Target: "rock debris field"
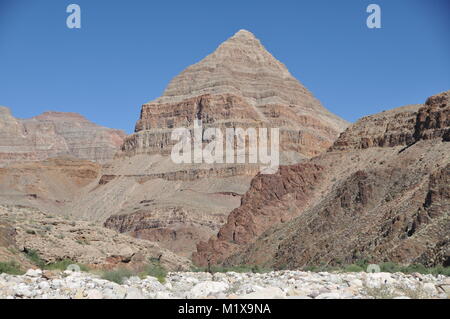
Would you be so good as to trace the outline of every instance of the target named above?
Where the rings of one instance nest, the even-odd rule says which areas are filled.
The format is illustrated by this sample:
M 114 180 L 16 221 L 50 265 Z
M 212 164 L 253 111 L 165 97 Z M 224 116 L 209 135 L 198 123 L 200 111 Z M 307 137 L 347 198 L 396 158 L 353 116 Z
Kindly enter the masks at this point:
M 370 299 L 379 298 L 412 299 L 421 298 L 448 299 L 450 295 L 450 278 L 442 275 L 431 275 L 392 273 L 319 273 L 295 271 L 280 271 L 261 274 L 255 273 L 209 273 L 183 272 L 169 273 L 163 283 L 152 277 L 141 278 L 133 277 L 124 280 L 122 285 L 102 279 L 90 273 L 65 271 L 65 272 L 42 271 L 38 269 L 29 269 L 25 275 L 17 276 L 0 274 L 0 299 L 166 299 L 170 298 L 185 299 L 269 299 L 276 298 L 299 299 Z

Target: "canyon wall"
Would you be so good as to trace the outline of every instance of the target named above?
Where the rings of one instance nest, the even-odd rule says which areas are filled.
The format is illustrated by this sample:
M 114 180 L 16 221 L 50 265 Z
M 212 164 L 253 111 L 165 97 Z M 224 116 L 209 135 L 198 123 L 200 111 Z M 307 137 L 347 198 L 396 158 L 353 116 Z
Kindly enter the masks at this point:
M 257 176 L 252 182 L 252 186 L 243 199 L 241 205 L 230 214 L 227 222 L 219 231 L 217 236 L 199 244 L 193 258 L 197 264 L 205 266 L 209 264 L 259 264 L 282 268 L 295 268 L 307 265 L 351 263 L 363 259 L 373 262 L 391 261 L 403 263 L 420 263 L 430 266 L 441 264 L 448 266 L 450 258 L 450 144 L 448 138 L 450 128 L 449 115 L 449 91 L 428 98 L 424 105 L 407 106 L 364 118 L 348 128 L 327 152 L 304 163 L 280 168 L 276 176 Z M 304 169 L 305 165 L 316 168 L 317 173 L 312 175 L 313 169 Z
M 16 119 L 7 107 L 0 107 L 0 166 L 20 161 L 38 161 L 61 156 L 69 156 L 80 159 L 103 163 L 110 162 L 122 144 L 125 135 L 123 131 L 111 129 L 99 126 L 89 121 L 81 115 L 75 113 L 47 112 L 29 119 Z

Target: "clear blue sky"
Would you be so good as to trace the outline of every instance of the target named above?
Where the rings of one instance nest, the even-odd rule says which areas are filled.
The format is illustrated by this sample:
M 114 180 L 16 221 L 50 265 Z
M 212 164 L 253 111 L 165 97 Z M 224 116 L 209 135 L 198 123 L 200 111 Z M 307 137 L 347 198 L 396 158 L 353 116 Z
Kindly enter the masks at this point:
M 186 67 L 200 60 L 215 49 L 219 44 L 242 28 L 252 31 L 273 55 L 287 65 L 292 74 L 310 89 L 329 110 L 352 122 L 363 116 L 406 104 L 422 103 L 427 96 L 450 89 L 450 0 L 334 0 L 294 1 L 234 0 L 221 1 L 203 0 L 180 1 L 132 0 L 125 1 L 113 0 L 0 0 L 0 105 L 9 106 L 16 117 L 30 117 L 47 110 L 79 112 L 96 123 L 132 132 L 139 115 L 141 105 L 161 95 L 168 82 Z M 66 28 L 66 6 L 72 3 L 80 4 L 82 11 L 82 27 L 79 31 Z M 371 3 L 378 3 L 382 9 L 382 29 L 375 30 L 366 28 L 366 7 Z

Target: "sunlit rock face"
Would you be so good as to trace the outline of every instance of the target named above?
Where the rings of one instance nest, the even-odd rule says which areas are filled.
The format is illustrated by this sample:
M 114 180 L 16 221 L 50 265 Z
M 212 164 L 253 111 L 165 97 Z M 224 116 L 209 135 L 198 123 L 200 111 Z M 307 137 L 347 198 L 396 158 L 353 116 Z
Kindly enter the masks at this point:
M 131 153 L 150 153 L 170 150 L 170 130 L 176 127 L 192 127 L 195 118 L 201 119 L 206 126 L 219 127 L 280 127 L 282 159 L 285 163 L 293 163 L 305 158 L 317 155 L 328 148 L 342 131 L 347 127 L 348 123 L 326 110 L 316 98 L 297 80 L 291 75 L 286 66 L 273 57 L 250 31 L 241 30 L 232 37 L 223 43 L 211 54 L 198 63 L 189 67 L 172 80 L 161 97 L 149 103 L 143 105 L 140 118 L 136 125 L 136 134 L 128 137 L 124 145 L 124 151 Z
M 279 268 L 296 268 L 308 265 L 329 265 L 350 264 L 363 260 L 375 263 L 390 261 L 405 264 L 419 263 L 429 266 L 443 265 L 448 267 L 450 260 L 450 138 L 450 107 L 448 91 L 428 98 L 423 105 L 409 105 L 362 118 L 345 131 L 328 151 L 303 163 L 280 167 L 279 173 L 272 175 L 259 175 L 252 180 L 250 189 L 244 196 L 239 207 L 230 213 L 226 224 L 221 227 L 216 237 L 199 244 L 193 259 L 198 265 L 219 264 L 232 265 L 257 264 Z
M 81 115 L 75 113 L 53 112 L 47 112 L 29 119 L 16 119 L 7 107 L 0 107 L 0 167 L 8 163 L 20 161 L 38 161 L 54 157 L 67 156 L 102 163 L 110 162 L 120 147 L 125 136 L 124 132 L 99 126 L 89 121 Z
M 327 111 L 313 95 L 291 75 L 285 66 L 274 58 L 250 32 L 241 30 L 222 44 L 211 54 L 198 63 L 191 66 L 173 79 L 161 97 L 143 105 L 134 133 L 125 139 L 120 154 L 103 172 L 98 188 L 88 193 L 80 205 L 73 208 L 73 213 L 104 221 L 104 226 L 141 238 L 157 241 L 160 245 L 189 258 L 198 242 L 215 234 L 226 221 L 230 211 L 239 206 L 242 196 L 249 188 L 251 179 L 259 172 L 260 166 L 248 163 L 198 164 L 174 164 L 170 155 L 175 143 L 171 138 L 172 130 L 182 127 L 192 130 L 196 119 L 202 121 L 203 129 L 210 128 L 278 128 L 280 137 L 280 162 L 287 164 L 298 163 L 323 152 L 331 145 L 347 125 L 345 121 Z

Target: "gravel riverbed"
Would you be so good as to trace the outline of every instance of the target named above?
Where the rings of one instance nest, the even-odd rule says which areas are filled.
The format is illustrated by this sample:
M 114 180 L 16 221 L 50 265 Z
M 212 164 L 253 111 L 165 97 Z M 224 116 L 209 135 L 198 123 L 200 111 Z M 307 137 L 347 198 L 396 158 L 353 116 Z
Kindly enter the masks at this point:
M 450 295 L 450 278 L 442 275 L 435 276 L 431 275 L 392 273 L 320 273 L 296 271 L 280 271 L 265 273 L 218 273 L 176 272 L 168 274 L 163 284 L 153 277 L 130 277 L 119 284 L 105 280 L 91 273 L 66 271 L 62 272 L 42 271 L 38 269 L 29 269 L 25 275 L 17 276 L 0 274 L 0 299 L 142 299 L 163 299 L 168 298 L 195 299 L 206 298 L 229 299 L 251 298 L 260 299 L 282 298 L 295 299 L 338 299 L 393 298 L 401 299 L 430 298 L 448 299 Z

